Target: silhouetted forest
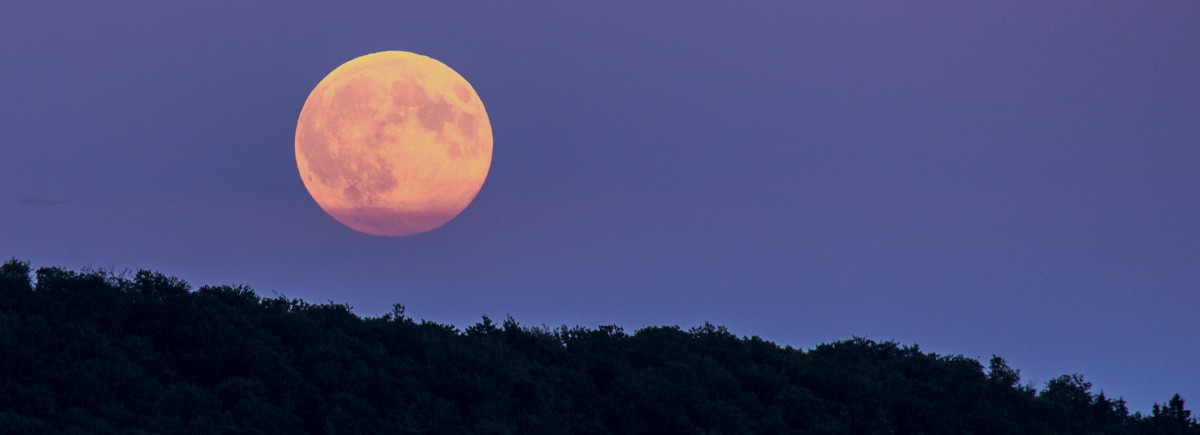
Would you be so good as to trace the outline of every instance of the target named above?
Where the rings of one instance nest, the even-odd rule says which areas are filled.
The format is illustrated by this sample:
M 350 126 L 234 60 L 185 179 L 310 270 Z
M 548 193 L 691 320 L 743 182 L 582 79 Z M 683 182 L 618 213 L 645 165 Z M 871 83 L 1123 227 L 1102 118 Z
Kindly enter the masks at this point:
M 1200 434 L 1200 427 L 1177 394 L 1145 415 L 1129 412 L 1123 400 L 1092 393 L 1092 386 L 1079 375 L 1063 375 L 1038 389 L 1022 384 L 1017 371 L 995 356 L 985 366 L 975 359 L 921 352 L 918 347 L 856 338 L 804 350 L 782 347 L 757 337 L 739 338 L 721 326 L 651 327 L 628 333 L 616 326 L 543 328 L 521 326 L 511 318 L 497 324 L 487 318 L 465 329 L 409 318 L 398 304 L 390 315 L 361 319 L 342 303 L 312 304 L 282 297 L 262 298 L 244 286 L 206 286 L 192 292 L 187 282 L 144 270 L 130 276 L 95 270 L 31 269 L 27 263 L 12 259 L 0 267 L 0 433 L 378 433 L 665 434 L 820 433 L 897 434 L 984 433 Z

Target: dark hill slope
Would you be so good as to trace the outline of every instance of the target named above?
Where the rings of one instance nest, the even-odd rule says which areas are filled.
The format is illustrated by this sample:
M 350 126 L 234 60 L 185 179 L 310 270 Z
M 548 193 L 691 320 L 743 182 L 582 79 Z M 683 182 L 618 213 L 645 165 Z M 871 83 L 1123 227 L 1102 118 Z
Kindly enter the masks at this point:
M 857 338 L 819 346 L 807 352 L 753 338 L 740 338 L 717 326 L 644 328 L 630 335 L 618 327 L 545 329 L 520 327 L 512 318 L 498 325 L 487 319 L 462 331 L 452 326 L 409 319 L 400 306 L 384 317 L 360 319 L 345 305 L 261 298 L 245 287 L 202 287 L 195 291 L 177 279 L 144 270 L 129 279 L 103 272 L 41 268 L 33 280 L 27 263 L 12 260 L 0 267 L 0 432 L 27 433 L 658 433 L 1200 433 L 1178 395 L 1149 416 L 1129 415 L 1123 401 L 1090 394 L 1090 385 L 1077 375 L 1053 379 L 1040 392 L 1020 384 L 1016 371 L 994 357 L 986 370 L 976 359 L 920 352 L 918 348 Z

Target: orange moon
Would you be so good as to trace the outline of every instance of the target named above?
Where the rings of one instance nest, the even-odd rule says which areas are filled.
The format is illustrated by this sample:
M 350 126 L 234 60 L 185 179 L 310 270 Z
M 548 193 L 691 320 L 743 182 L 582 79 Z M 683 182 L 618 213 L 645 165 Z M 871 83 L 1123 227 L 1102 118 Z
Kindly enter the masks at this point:
M 463 77 L 436 59 L 404 51 L 387 51 L 360 56 L 336 68 L 320 81 L 308 97 L 300 113 L 295 135 L 295 156 L 301 178 L 310 195 L 327 214 L 351 229 L 378 236 L 406 236 L 434 230 L 460 214 L 473 201 L 485 180 L 491 164 L 493 141 L 489 118 L 477 93 Z

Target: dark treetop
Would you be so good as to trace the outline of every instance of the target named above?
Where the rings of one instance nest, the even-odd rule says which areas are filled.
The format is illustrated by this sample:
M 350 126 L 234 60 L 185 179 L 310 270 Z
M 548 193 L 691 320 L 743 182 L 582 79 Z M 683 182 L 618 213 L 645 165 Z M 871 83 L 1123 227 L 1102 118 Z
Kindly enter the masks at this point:
M 618 326 L 541 328 L 521 327 L 511 318 L 498 325 L 487 318 L 465 329 L 407 317 L 402 306 L 379 318 L 359 318 L 343 303 L 314 304 L 279 297 L 265 300 L 246 287 L 206 286 L 192 292 L 184 281 L 143 270 L 131 277 L 104 271 L 41 268 L 32 275 L 28 263 L 12 260 L 0 267 L 0 432 L 33 433 L 680 433 L 1071 433 L 1200 434 L 1200 427 L 1177 394 L 1147 415 L 1129 414 L 1124 401 L 1093 393 L 1081 375 L 1065 375 L 1049 381 L 1040 391 L 1021 383 L 1017 372 L 996 356 L 985 367 L 975 359 L 921 352 L 917 347 L 857 338 L 818 346 L 806 352 L 753 337 L 737 337 L 721 326 L 643 328 L 629 335 Z

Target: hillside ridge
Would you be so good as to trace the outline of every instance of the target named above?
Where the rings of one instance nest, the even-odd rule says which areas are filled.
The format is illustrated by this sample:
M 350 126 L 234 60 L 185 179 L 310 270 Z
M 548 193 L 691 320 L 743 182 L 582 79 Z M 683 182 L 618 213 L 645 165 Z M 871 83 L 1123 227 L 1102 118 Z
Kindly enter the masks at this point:
M 996 355 L 985 364 L 967 357 L 923 352 L 917 347 L 856 337 L 801 350 L 752 337 L 739 337 L 719 325 L 646 327 L 628 334 L 622 327 L 523 327 L 512 317 L 497 323 L 488 318 L 464 328 L 409 318 L 401 304 L 384 316 L 363 318 L 339 303 L 314 304 L 284 297 L 262 298 L 247 286 L 192 286 L 174 277 L 142 269 L 131 276 L 96 270 L 70 271 L 50 266 L 32 271 L 28 263 L 13 258 L 0 267 L 0 428 L 18 433 L 568 433 L 1053 433 L 1200 434 L 1200 426 L 1177 394 L 1145 415 L 1129 412 L 1123 400 L 1092 393 L 1092 385 L 1079 374 L 1059 376 L 1040 389 L 1021 383 L 1019 372 Z

